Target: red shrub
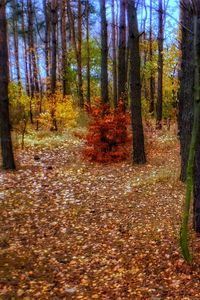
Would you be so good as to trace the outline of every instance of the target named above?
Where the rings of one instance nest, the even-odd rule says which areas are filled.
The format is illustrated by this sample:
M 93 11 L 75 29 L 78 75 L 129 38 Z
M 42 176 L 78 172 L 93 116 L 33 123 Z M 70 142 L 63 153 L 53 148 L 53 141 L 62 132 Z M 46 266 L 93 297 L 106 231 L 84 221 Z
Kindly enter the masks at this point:
M 122 103 L 120 102 L 118 106 L 115 110 L 111 110 L 107 105 L 101 105 L 97 107 L 90 109 L 90 112 L 93 118 L 93 120 L 90 125 L 88 133 L 86 137 L 86 148 L 83 154 L 88 158 L 94 161 L 101 162 L 112 162 L 121 161 L 127 158 L 129 150 L 128 143 L 130 139 L 127 132 L 127 123 L 128 117 L 123 111 Z

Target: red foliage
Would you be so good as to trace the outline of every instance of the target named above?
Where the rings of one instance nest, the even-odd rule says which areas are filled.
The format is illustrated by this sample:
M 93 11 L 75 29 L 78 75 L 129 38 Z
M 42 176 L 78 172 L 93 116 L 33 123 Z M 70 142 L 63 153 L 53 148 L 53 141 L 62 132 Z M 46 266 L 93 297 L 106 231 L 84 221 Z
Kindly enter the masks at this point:
M 90 125 L 88 133 L 86 137 L 86 148 L 84 152 L 85 157 L 89 158 L 91 160 L 99 162 L 114 162 L 121 161 L 127 158 L 129 151 L 128 143 L 130 139 L 127 132 L 127 123 L 128 117 L 123 111 L 123 104 L 121 101 L 116 109 L 112 110 L 106 105 L 101 105 L 94 108 L 90 108 L 90 112 L 93 118 L 93 120 Z

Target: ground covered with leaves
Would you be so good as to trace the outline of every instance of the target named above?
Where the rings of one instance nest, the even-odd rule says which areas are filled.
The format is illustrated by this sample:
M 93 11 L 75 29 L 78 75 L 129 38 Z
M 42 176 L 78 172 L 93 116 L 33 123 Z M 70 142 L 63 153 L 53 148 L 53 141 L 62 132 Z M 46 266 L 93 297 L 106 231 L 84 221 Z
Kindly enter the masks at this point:
M 53 299 L 86 299 L 114 300 L 127 299 L 200 299 L 200 258 L 198 254 L 200 247 L 199 238 L 193 237 L 192 245 L 195 256 L 191 267 L 184 263 L 179 248 L 179 234 L 184 196 L 184 187 L 179 180 L 179 150 L 177 138 L 173 133 L 155 133 L 149 132 L 147 136 L 148 163 L 142 166 L 132 165 L 131 158 L 125 162 L 106 165 L 84 161 L 80 153 L 84 145 L 83 141 L 70 134 L 60 136 L 38 137 L 29 137 L 26 142 L 27 149 L 17 152 L 18 171 L 14 172 L 0 172 L 0 299 Z

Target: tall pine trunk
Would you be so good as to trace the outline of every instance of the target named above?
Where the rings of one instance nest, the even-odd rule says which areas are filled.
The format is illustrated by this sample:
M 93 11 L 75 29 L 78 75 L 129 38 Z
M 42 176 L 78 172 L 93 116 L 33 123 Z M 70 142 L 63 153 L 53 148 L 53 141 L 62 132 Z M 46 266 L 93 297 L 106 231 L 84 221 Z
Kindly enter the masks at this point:
M 70 94 L 69 75 L 68 67 L 69 68 L 68 62 L 67 51 L 67 43 L 66 36 L 67 38 L 66 25 L 66 4 L 65 0 L 62 0 L 60 8 L 61 8 L 61 36 L 62 54 L 62 80 L 63 92 L 63 96 L 69 95 Z
M 22 33 L 24 48 L 24 53 L 25 69 L 26 86 L 26 91 L 28 96 L 30 96 L 30 82 L 28 68 L 28 55 L 27 38 L 25 26 L 25 13 L 24 0 L 22 0 Z
M 90 5 L 89 0 L 86 0 L 86 8 L 85 6 L 86 14 L 86 33 L 87 51 L 87 102 L 90 107 L 91 101 L 91 79 L 90 62 L 91 58 L 90 57 Z
M 8 55 L 7 34 L 6 13 L 5 0 L 0 1 L 0 91 L 1 89 L 0 96 L 0 127 L 1 149 L 3 161 L 3 169 L 15 169 L 15 165 L 12 146 L 10 127 L 9 116 L 9 109 L 8 88 L 9 78 Z
M 82 109 L 84 106 L 83 87 L 82 70 L 82 44 L 82 24 L 81 26 L 82 20 L 81 6 L 81 2 L 82 1 L 78 0 L 78 33 L 76 37 L 74 18 L 71 7 L 70 0 L 68 0 L 67 3 L 67 8 L 69 20 L 71 34 L 72 42 L 74 49 L 75 54 L 77 63 L 78 83 L 78 91 L 79 101 L 79 105 Z
M 153 114 L 154 112 L 154 105 L 155 87 L 155 80 L 153 74 L 153 55 L 153 45 L 152 33 L 153 29 L 152 24 L 152 0 L 150 0 L 150 25 L 149 42 L 149 58 L 151 66 L 150 77 L 150 98 L 149 109 L 149 113 Z
M 12 20 L 13 34 L 14 44 L 15 62 L 16 66 L 17 76 L 18 85 L 21 86 L 21 78 L 20 71 L 19 54 L 19 47 L 18 34 L 18 30 L 17 13 L 17 4 L 15 0 L 12 0 L 11 4 L 12 6 L 12 11 L 13 15 Z
M 141 90 L 140 67 L 140 62 L 139 41 L 139 37 L 136 8 L 134 0 L 127 0 L 128 6 L 127 4 L 128 17 L 129 39 L 130 66 L 130 86 L 131 108 L 132 120 L 133 142 L 133 162 L 138 164 L 142 164 L 146 162 L 145 152 L 144 145 L 144 139 L 142 119 L 141 106 Z
M 100 0 L 100 7 L 101 27 L 101 98 L 103 103 L 107 103 L 109 102 L 108 87 L 108 46 L 107 35 L 108 37 L 107 30 L 106 10 L 106 4 L 105 0 Z
M 180 86 L 179 97 L 179 127 L 180 141 L 181 163 L 181 174 L 180 176 L 182 181 L 186 181 L 186 173 L 188 156 L 189 150 L 189 146 L 191 138 L 192 127 L 193 117 L 193 104 L 194 94 L 193 90 L 194 82 L 194 58 L 193 35 L 190 33 L 193 32 L 193 20 L 192 15 L 192 11 L 184 8 L 190 5 L 190 0 L 182 0 L 181 11 L 181 54 L 181 69 L 179 73 Z
M 156 113 L 156 127 L 157 129 L 161 129 L 162 127 L 162 113 L 163 107 L 162 109 L 163 103 L 162 105 L 163 99 L 163 43 L 164 39 L 163 16 L 163 0 L 159 0 L 159 10 L 158 14 L 159 18 L 158 27 L 159 25 L 158 34 L 158 83 L 157 94 Z
M 48 0 L 43 0 L 43 4 L 45 20 L 45 64 L 46 74 L 47 80 L 49 79 L 50 75 L 50 12 L 49 5 L 50 7 Z M 47 81 L 47 83 L 47 88 L 47 90 L 49 86 Z
M 125 96 L 126 88 L 126 14 L 125 16 L 126 8 L 126 1 L 124 0 L 120 0 L 120 17 L 119 32 L 119 36 L 118 55 L 118 102 L 119 100 L 119 99 L 123 99 L 124 103 L 124 107 L 125 106 L 125 102 L 126 94 Z

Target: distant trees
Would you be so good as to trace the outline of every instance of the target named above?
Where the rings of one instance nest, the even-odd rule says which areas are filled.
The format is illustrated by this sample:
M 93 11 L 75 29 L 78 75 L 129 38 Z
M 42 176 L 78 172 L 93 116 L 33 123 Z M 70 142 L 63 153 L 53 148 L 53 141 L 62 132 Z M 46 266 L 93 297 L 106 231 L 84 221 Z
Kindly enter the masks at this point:
M 9 111 L 8 88 L 9 76 L 8 61 L 8 57 L 7 34 L 6 14 L 5 5 L 5 1 L 3 0 L 0 3 L 0 129 L 1 147 L 3 162 L 3 169 L 15 169 L 15 165 L 12 146 L 10 127 L 9 116 Z

